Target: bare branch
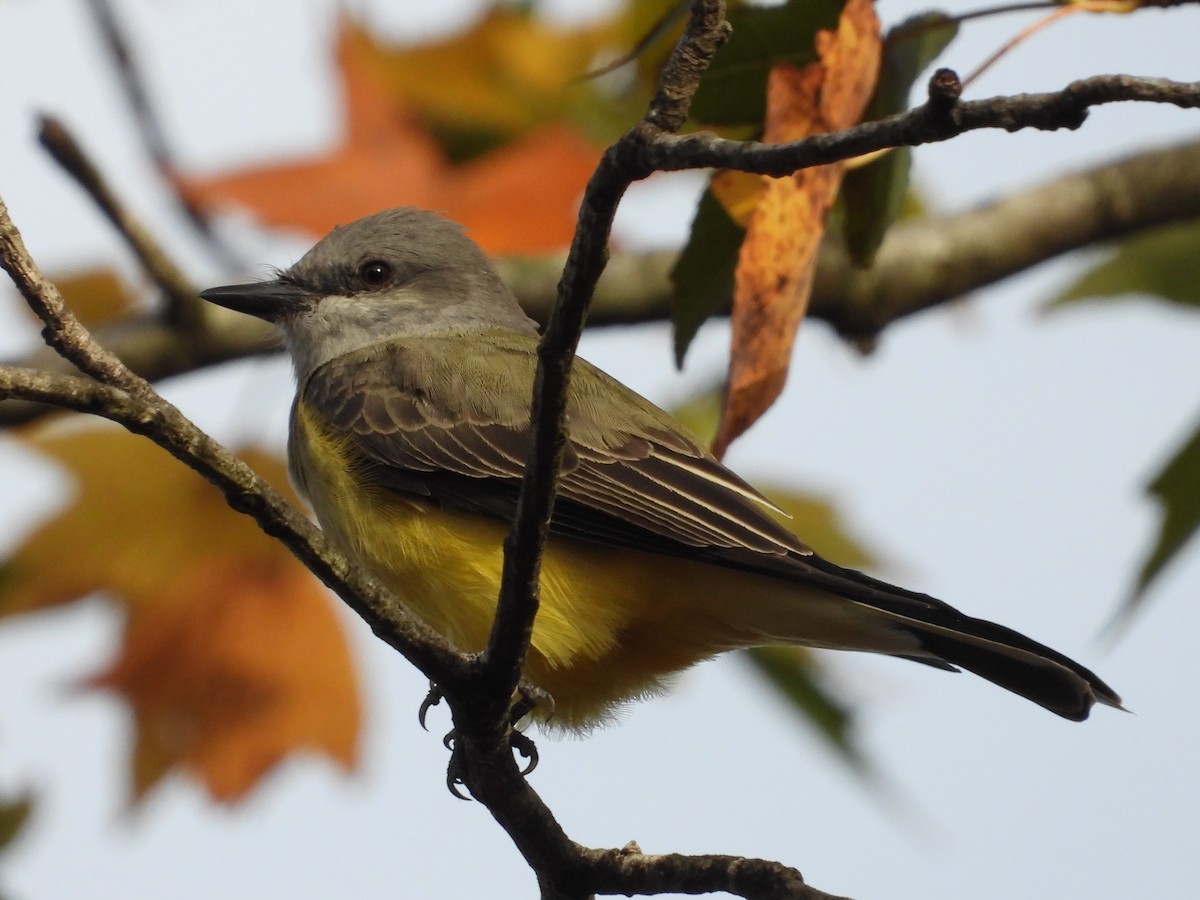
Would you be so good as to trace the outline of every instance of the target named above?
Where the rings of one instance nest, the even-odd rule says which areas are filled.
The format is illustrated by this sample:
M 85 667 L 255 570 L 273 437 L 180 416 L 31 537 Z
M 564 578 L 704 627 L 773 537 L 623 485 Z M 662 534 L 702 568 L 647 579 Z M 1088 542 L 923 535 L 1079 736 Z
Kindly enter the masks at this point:
M 112 57 L 120 85 L 132 110 L 138 133 L 162 180 L 170 186 L 178 209 L 203 239 L 216 258 L 230 268 L 240 268 L 240 258 L 228 245 L 219 240 L 204 212 L 181 191 L 174 176 L 174 166 L 166 134 L 146 86 L 146 78 L 133 49 L 129 44 L 110 0 L 88 0 L 88 4 L 104 44 Z
M 198 317 L 202 302 L 197 295 L 197 289 L 146 228 L 118 197 L 66 127 L 54 117 L 44 116 L 40 120 L 39 141 L 57 163 L 81 185 L 125 240 L 152 279 L 165 293 L 169 302 L 169 320 L 183 325 Z
M 802 168 L 830 163 L 897 146 L 914 146 L 947 140 L 970 131 L 996 128 L 1012 132 L 1030 128 L 1042 130 L 1075 129 L 1083 124 L 1091 107 L 1116 102 L 1136 101 L 1169 104 L 1184 108 L 1200 107 L 1200 82 L 1184 83 L 1163 79 L 1121 75 L 1099 76 L 1078 80 L 1057 92 L 1008 96 L 958 103 L 948 108 L 941 101 L 948 69 L 934 73 L 940 100 L 909 111 L 838 132 L 815 135 L 796 142 L 773 144 L 725 139 L 708 132 L 667 136 L 644 146 L 643 162 L 653 170 L 674 171 L 701 168 L 730 168 L 779 178 Z

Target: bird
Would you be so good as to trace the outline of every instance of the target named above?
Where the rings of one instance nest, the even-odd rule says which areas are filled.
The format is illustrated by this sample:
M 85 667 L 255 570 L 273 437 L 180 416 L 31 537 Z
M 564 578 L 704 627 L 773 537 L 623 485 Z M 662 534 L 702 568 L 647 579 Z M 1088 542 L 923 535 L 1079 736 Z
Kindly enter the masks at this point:
M 539 332 L 482 250 L 457 223 L 434 212 L 401 206 L 337 227 L 290 267 L 263 281 L 205 289 L 203 299 L 275 323 L 291 358 L 297 386 L 290 419 L 288 470 L 330 540 L 392 590 L 405 608 L 466 653 L 486 646 L 498 598 L 504 538 L 512 522 L 531 439 L 530 414 Z M 567 397 L 563 460 L 541 568 L 540 597 L 523 676 L 553 699 L 549 726 L 584 732 L 609 720 L 627 702 L 661 693 L 689 666 L 728 651 L 770 644 L 873 652 L 951 671 L 967 670 L 1069 720 L 1084 721 L 1095 703 L 1122 709 L 1120 697 L 1090 669 L 1010 628 L 966 615 L 945 602 L 825 560 L 771 515 L 772 503 L 713 456 L 672 416 L 584 359 L 574 361 Z

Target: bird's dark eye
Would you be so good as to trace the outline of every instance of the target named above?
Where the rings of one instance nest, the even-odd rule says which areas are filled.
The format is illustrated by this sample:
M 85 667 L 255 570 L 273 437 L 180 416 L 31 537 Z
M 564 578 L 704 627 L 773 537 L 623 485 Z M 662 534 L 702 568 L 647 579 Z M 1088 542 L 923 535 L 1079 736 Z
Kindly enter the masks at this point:
M 377 287 L 387 282 L 391 279 L 393 272 L 392 266 L 387 262 L 380 260 L 369 260 L 359 265 L 358 275 L 365 284 L 371 287 Z

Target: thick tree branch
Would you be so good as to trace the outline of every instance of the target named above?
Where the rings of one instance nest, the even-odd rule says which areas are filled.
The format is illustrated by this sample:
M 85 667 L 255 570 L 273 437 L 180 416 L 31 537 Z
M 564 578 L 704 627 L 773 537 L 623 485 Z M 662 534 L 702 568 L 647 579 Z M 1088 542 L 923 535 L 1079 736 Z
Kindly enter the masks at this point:
M 825 320 L 842 335 L 855 340 L 872 339 L 894 321 L 960 297 L 1060 255 L 1170 223 L 1200 218 L 1200 143 L 1145 152 L 1114 163 L 1067 175 L 1012 195 L 972 211 L 928 221 L 901 222 L 890 231 L 871 269 L 857 269 L 843 252 L 825 253 L 817 277 L 809 315 Z

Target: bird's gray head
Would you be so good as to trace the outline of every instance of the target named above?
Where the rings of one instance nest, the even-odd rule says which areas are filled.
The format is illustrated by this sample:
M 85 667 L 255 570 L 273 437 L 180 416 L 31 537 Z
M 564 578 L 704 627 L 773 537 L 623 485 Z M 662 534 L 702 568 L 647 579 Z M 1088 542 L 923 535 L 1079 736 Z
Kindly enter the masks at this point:
M 274 280 L 209 289 L 200 293 L 206 300 L 274 322 L 281 327 L 298 375 L 301 379 L 325 362 L 356 349 L 396 337 L 436 333 L 459 333 L 490 327 L 532 332 L 536 329 L 491 266 L 481 249 L 466 236 L 460 225 L 433 213 L 406 206 L 371 215 L 333 230 L 298 261 Z

